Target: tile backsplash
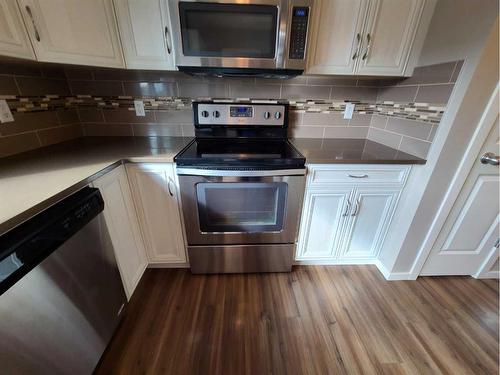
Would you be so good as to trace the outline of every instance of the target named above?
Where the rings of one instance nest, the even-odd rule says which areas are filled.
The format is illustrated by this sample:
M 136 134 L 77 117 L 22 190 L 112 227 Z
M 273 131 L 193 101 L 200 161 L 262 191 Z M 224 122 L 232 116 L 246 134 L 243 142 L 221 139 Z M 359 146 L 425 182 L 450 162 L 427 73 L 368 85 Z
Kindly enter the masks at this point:
M 197 78 L 174 72 L 107 69 L 21 62 L 3 61 L 0 65 L 0 98 L 6 98 L 15 117 L 15 122 L 0 124 L 0 157 L 83 136 L 110 135 L 143 136 L 193 136 L 191 101 L 196 98 L 257 99 L 280 99 L 289 101 L 291 107 L 290 136 L 312 138 L 367 138 L 425 158 L 461 67 L 461 61 L 418 68 L 410 79 L 363 79 L 305 75 L 286 80 L 245 78 Z M 145 100 L 146 116 L 138 118 L 133 111 L 133 99 Z M 342 119 L 345 103 L 350 101 L 356 104 L 354 116 L 349 120 Z

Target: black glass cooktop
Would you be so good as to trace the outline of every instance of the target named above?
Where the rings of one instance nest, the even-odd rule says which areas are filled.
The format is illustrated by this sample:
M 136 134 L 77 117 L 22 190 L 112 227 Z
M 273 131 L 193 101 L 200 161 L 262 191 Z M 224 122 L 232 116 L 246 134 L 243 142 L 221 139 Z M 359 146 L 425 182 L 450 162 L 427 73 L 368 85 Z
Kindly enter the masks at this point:
M 275 169 L 304 168 L 305 160 L 304 156 L 297 151 L 294 146 L 285 139 L 236 139 L 226 138 L 224 139 L 195 139 L 178 154 L 175 156 L 174 160 L 178 166 L 204 168 L 238 168 Z

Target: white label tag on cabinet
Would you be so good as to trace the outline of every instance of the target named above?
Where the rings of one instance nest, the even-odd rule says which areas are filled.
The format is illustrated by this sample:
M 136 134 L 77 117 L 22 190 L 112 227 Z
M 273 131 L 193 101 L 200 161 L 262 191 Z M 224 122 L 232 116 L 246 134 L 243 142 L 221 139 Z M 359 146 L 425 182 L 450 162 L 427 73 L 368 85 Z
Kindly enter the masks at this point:
M 9 122 L 13 122 L 14 120 L 13 116 L 7 103 L 6 100 L 0 100 L 0 122 L 2 123 Z
M 352 119 L 354 110 L 355 108 L 355 104 L 353 103 L 346 103 L 346 105 L 344 113 L 344 119 Z
M 142 100 L 134 100 L 134 106 L 136 114 L 136 116 L 139 116 L 144 117 L 145 115 L 145 111 L 144 104 Z

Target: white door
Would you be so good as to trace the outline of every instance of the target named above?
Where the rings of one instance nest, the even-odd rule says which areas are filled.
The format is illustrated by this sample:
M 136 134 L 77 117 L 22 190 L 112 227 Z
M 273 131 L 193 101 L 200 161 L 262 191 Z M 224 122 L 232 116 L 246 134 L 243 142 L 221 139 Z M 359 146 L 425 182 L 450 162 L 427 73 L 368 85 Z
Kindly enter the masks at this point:
M 491 164 L 481 164 L 480 159 L 483 154 L 490 153 L 495 156 L 499 154 L 499 131 L 498 108 L 496 118 L 492 129 L 479 154 L 461 190 L 421 271 L 420 275 L 468 275 L 481 276 L 488 275 L 498 277 L 498 270 L 484 269 L 483 265 L 493 267 L 498 266 L 498 251 L 499 225 L 499 167 Z
M 307 74 L 354 74 L 360 50 L 361 37 L 368 7 L 368 0 L 317 0 L 314 6 L 312 22 L 312 27 L 309 44 L 310 47 Z
M 18 6 L 15 0 L 0 0 L 0 55 L 7 56 L 29 59 L 36 59 L 30 42 L 28 36 L 27 31 L 23 23 Z
M 110 234 L 118 266 L 128 299 L 131 297 L 147 265 L 147 260 L 143 240 L 140 231 L 136 213 L 124 167 L 120 166 L 93 182 L 93 185 L 99 189 L 105 202 L 104 217 L 108 230 Z
M 409 54 L 420 20 L 425 0 L 370 0 L 369 14 L 367 24 L 362 37 L 362 49 L 360 53 L 360 63 L 357 72 L 362 75 L 403 75 L 407 62 Z
M 18 0 L 25 23 L 28 28 L 31 40 L 38 60 L 41 61 L 110 67 L 124 67 L 117 27 L 113 8 L 112 0 Z
M 352 208 L 349 214 L 350 220 L 347 227 L 339 256 L 340 259 L 374 259 L 377 255 L 394 212 L 394 208 L 401 190 L 400 188 L 372 187 L 361 187 L 356 189 L 352 201 Z
M 330 187 L 326 188 L 308 188 L 305 197 L 300 229 L 300 235 L 298 243 L 297 260 L 302 260 L 313 259 L 317 260 L 324 259 L 332 259 L 336 254 L 342 234 L 346 217 L 349 215 L 349 211 L 351 207 L 351 199 L 352 189 L 348 188 L 339 188 Z
M 178 193 L 174 178 L 173 167 L 171 163 L 128 165 L 127 172 L 130 178 L 134 201 L 137 209 L 148 256 L 150 263 L 186 263 L 186 258 L 182 224 L 178 202 Z
M 175 70 L 172 47 L 170 22 L 166 0 L 114 0 L 125 60 L 127 68 L 140 69 Z

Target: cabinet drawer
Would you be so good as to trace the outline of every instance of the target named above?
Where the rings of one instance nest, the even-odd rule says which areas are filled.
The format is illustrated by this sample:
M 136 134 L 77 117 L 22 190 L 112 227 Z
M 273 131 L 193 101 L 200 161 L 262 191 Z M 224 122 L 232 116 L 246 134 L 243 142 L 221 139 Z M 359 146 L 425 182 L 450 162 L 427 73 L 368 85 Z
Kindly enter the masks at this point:
M 314 186 L 343 183 L 356 184 L 363 184 L 367 183 L 374 184 L 404 184 L 411 168 L 410 166 L 393 165 L 363 166 L 355 166 L 351 165 L 347 166 L 334 165 L 309 165 L 309 186 Z

